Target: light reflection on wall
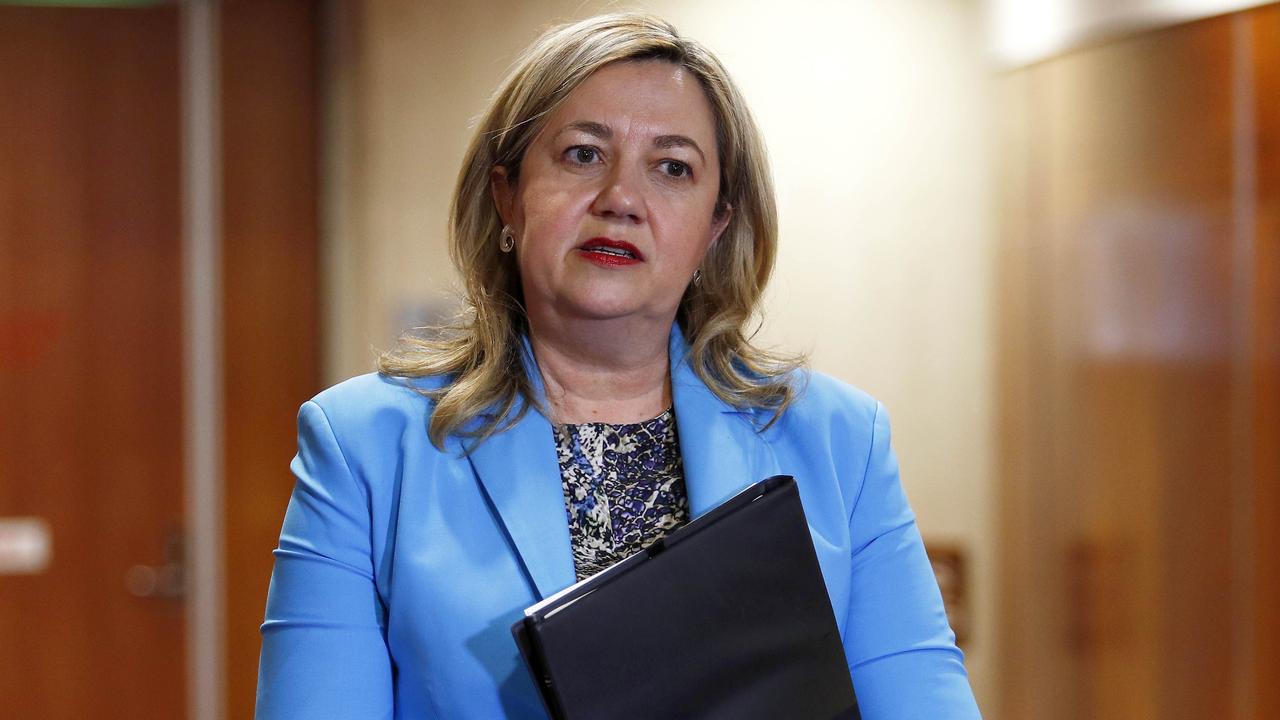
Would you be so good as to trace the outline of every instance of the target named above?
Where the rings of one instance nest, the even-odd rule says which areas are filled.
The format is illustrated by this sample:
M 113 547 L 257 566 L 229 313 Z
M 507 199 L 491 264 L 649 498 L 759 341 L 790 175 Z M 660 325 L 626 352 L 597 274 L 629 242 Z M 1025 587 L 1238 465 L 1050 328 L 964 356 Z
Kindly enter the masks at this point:
M 1256 0 L 986 0 L 986 8 L 992 55 L 1003 65 L 1023 65 L 1041 60 L 1072 47 L 1097 40 L 1230 12 L 1268 3 Z
M 1225 358 L 1230 351 L 1231 319 L 1221 316 L 1222 303 L 1214 301 L 1228 291 L 1231 268 L 1223 263 L 1224 253 L 1212 251 L 1215 239 L 1230 235 L 1213 226 L 1213 222 L 1188 207 L 1119 202 L 1090 218 L 1080 235 L 1081 277 L 1085 285 L 1079 293 L 1083 305 L 1085 355 L 1101 360 L 1194 362 Z

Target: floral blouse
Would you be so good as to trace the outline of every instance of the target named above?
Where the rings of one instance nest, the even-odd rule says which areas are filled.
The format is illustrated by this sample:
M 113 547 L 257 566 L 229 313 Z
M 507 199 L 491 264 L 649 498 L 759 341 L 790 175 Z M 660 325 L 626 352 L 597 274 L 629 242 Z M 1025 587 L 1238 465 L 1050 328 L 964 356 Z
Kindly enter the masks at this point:
M 621 424 L 592 423 L 554 426 L 554 434 L 563 485 L 577 579 L 582 580 L 639 551 L 688 521 L 688 506 L 673 410 L 669 409 L 657 417 L 641 423 Z

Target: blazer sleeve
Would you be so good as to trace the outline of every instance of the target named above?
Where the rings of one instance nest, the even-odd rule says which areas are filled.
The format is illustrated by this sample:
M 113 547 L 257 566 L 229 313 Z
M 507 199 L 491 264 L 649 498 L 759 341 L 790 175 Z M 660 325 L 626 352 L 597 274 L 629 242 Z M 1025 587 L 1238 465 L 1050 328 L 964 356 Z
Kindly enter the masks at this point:
M 963 665 L 963 655 L 956 646 L 931 566 L 900 480 L 897 458 L 890 445 L 890 424 L 883 405 L 877 402 L 873 425 L 873 434 L 862 485 L 849 517 L 852 550 L 850 599 L 846 621 L 845 650 L 864 720 L 904 719 L 941 720 L 981 718 Z
M 375 587 L 368 488 L 356 481 L 322 407 L 309 401 L 299 411 L 298 453 L 290 466 L 297 479 L 286 513 L 269 590 L 262 639 L 257 698 L 257 720 L 333 718 L 357 720 L 393 718 L 393 671 L 386 641 L 386 612 Z

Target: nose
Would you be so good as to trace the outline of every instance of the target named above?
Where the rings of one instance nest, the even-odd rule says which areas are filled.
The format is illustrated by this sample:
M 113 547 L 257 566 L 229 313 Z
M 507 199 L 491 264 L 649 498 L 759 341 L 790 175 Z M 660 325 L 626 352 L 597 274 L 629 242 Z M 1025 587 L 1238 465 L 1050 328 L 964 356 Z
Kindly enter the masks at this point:
M 631 171 L 623 167 L 615 166 L 608 174 L 603 185 L 592 203 L 591 210 L 597 217 L 619 220 L 634 224 L 644 223 L 646 216 L 645 206 L 639 184 L 643 181 Z

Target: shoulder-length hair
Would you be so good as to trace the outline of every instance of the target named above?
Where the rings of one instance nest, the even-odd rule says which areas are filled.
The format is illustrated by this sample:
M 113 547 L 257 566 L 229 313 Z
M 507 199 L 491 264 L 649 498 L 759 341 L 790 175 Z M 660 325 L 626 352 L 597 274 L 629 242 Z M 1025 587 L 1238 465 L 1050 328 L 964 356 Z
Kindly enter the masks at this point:
M 401 338 L 399 345 L 379 358 L 380 372 L 399 377 L 446 376 L 446 383 L 421 391 L 436 403 L 427 429 L 432 442 L 440 448 L 449 435 L 460 434 L 480 441 L 516 422 L 527 408 L 538 403 L 522 363 L 523 337 L 529 328 L 514 254 L 501 253 L 498 240 L 502 223 L 490 193 L 491 170 L 502 165 L 512 182 L 518 182 L 522 159 L 552 112 L 590 75 L 609 63 L 655 59 L 679 65 L 700 81 L 715 117 L 720 173 L 716 213 L 732 208 L 731 221 L 702 261 L 700 279 L 687 287 L 676 316 L 690 348 L 688 363 L 710 390 L 731 406 L 772 410 L 768 426 L 782 414 L 795 396 L 794 372 L 803 359 L 771 353 L 750 344 L 760 299 L 774 266 L 777 241 L 777 219 L 774 193 L 764 145 L 746 103 L 717 57 L 658 17 L 639 13 L 618 13 L 599 16 L 550 29 L 525 51 L 491 100 L 466 153 L 452 201 L 449 227 L 451 256 L 464 281 L 464 310 L 453 323 Z

